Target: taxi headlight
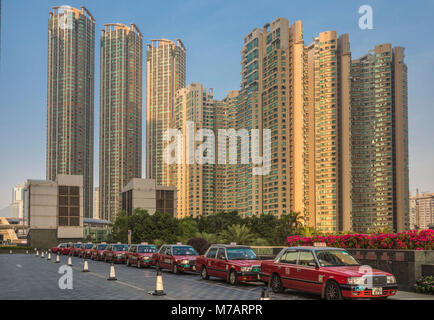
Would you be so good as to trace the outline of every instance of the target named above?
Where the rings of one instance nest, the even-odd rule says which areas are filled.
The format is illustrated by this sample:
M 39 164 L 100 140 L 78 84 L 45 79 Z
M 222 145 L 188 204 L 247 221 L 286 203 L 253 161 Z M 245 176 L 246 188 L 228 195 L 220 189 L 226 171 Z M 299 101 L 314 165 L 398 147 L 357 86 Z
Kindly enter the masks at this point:
M 148 260 L 151 258 L 148 256 L 142 256 L 142 260 Z
M 347 280 L 348 285 L 349 284 L 358 285 L 364 284 L 364 278 L 362 277 L 349 277 Z
M 248 272 L 252 271 L 252 267 L 242 267 L 240 268 L 241 272 Z
M 189 264 L 189 261 L 187 260 L 183 260 L 182 259 L 181 264 Z
M 388 284 L 392 284 L 396 283 L 396 280 L 394 276 L 392 274 L 391 276 L 387 276 L 387 282 Z

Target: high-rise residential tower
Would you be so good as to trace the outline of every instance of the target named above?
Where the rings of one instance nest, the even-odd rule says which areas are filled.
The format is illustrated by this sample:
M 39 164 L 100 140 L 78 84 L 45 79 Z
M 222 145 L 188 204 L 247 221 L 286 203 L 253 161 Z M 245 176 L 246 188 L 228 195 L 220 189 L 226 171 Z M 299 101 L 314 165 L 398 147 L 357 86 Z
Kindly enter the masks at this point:
M 390 44 L 376 45 L 372 51 L 358 59 L 352 61 L 352 97 L 351 132 L 352 146 L 351 150 L 352 158 L 352 228 L 358 232 L 366 232 L 385 228 L 399 232 L 408 229 L 409 225 L 408 126 L 407 73 L 407 67 L 404 61 L 404 47 L 394 47 Z
M 99 202 L 100 218 L 113 222 L 122 205 L 121 191 L 132 178 L 141 178 L 142 154 L 142 45 L 142 34 L 135 24 L 128 26 L 118 23 L 113 24 L 106 24 L 101 36 L 100 119 L 100 167 Z
M 338 37 L 336 31 L 327 31 L 319 34 L 311 45 L 307 47 L 307 105 L 305 109 L 305 144 L 304 148 L 305 156 L 306 173 L 304 178 L 305 188 L 305 207 L 307 219 L 307 225 L 314 227 L 321 232 L 335 232 L 341 230 L 351 230 L 351 186 L 350 139 L 350 118 L 351 102 L 350 98 L 351 84 L 350 80 L 351 58 L 349 38 L 347 33 Z
M 409 213 L 410 229 L 414 230 L 415 228 L 424 229 L 434 228 L 434 193 L 423 193 L 421 194 L 417 191 L 416 195 L 410 195 L 409 207 L 410 215 Z
M 94 62 L 95 20 L 89 11 L 84 7 L 78 9 L 67 6 L 54 7 L 50 13 L 48 28 L 48 68 L 47 119 L 47 142 L 46 169 L 47 179 L 55 181 L 58 174 L 83 175 L 83 197 L 84 217 L 92 217 L 93 199 L 93 157 L 94 103 Z
M 249 130 L 254 129 L 259 129 L 259 137 L 263 136 L 263 129 L 271 129 L 271 146 L 265 146 L 271 148 L 271 172 L 263 176 L 256 176 L 252 174 L 252 164 L 240 164 L 237 169 L 238 176 L 236 204 L 241 214 L 245 215 L 266 213 L 280 216 L 294 211 L 303 212 L 303 174 L 304 168 L 303 151 L 303 124 L 305 96 L 304 83 L 306 58 L 303 37 L 302 24 L 299 20 L 290 26 L 288 19 L 278 18 L 271 23 L 265 25 L 262 29 L 256 28 L 245 37 L 242 52 L 242 74 L 241 91 L 238 97 L 237 127 Z M 265 142 L 260 139 L 260 148 L 262 151 Z M 240 149 L 240 153 L 249 152 Z
M 207 163 L 201 164 L 198 160 L 199 146 L 204 146 L 215 141 L 208 141 L 209 137 L 205 136 L 201 142 L 196 139 L 199 130 L 207 130 L 214 134 L 216 114 L 215 113 L 215 103 L 212 90 L 204 88 L 202 84 L 193 83 L 184 88 L 178 90 L 175 96 L 174 108 L 171 128 L 180 130 L 183 138 L 182 143 L 182 147 L 178 151 L 178 162 L 170 166 L 171 185 L 175 186 L 178 191 L 177 196 L 177 214 L 178 218 L 182 218 L 190 216 L 195 217 L 202 215 L 208 215 L 216 213 L 215 206 L 215 172 L 216 166 L 212 163 Z M 210 156 L 207 151 L 202 153 L 205 157 Z
M 156 180 L 157 184 L 164 185 L 170 185 L 169 166 L 164 162 L 163 153 L 166 144 L 163 140 L 163 134 L 170 126 L 175 94 L 177 90 L 185 87 L 186 77 L 186 50 L 181 40 L 177 39 L 176 43 L 170 40 L 164 39 L 153 40 L 147 47 L 146 93 L 146 177 L 151 178 Z

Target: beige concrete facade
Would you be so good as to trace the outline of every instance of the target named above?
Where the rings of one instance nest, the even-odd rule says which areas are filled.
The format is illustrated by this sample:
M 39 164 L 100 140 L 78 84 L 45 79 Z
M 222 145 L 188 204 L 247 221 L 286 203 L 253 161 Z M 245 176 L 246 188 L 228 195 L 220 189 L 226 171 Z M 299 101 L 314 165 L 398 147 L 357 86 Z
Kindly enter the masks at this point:
M 84 196 L 83 198 L 83 177 L 75 175 L 57 175 L 56 181 L 42 180 L 28 180 L 24 189 L 25 197 L 24 202 L 25 214 L 29 231 L 29 245 L 38 247 L 38 243 L 45 242 L 44 236 L 52 240 L 49 241 L 71 241 L 83 238 Z M 54 235 L 55 239 L 51 239 Z
M 133 178 L 140 178 L 142 173 L 142 79 L 143 75 L 142 64 L 142 34 L 136 25 L 127 26 L 119 23 L 106 24 L 101 36 L 100 119 L 100 153 L 99 214 L 101 218 L 113 222 L 121 208 L 121 189 Z
M 157 211 L 168 213 L 177 218 L 177 192 L 175 188 L 166 186 L 157 185 L 155 179 L 145 179 L 133 178 L 122 190 L 122 209 L 130 216 L 135 209 L 140 209 L 147 210 L 149 214 L 153 214 Z

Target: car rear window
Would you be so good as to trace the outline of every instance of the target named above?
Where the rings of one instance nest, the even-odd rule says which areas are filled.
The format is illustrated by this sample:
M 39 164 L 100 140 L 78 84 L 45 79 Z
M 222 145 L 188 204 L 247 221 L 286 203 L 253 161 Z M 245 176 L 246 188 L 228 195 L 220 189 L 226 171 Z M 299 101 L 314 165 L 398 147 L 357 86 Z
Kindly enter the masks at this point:
M 174 246 L 172 252 L 173 255 L 197 255 L 197 253 L 193 247 L 189 246 Z
M 113 245 L 112 250 L 115 251 L 127 251 L 129 250 L 129 246 L 124 244 L 121 244 L 117 245 Z
M 252 249 L 250 248 L 227 248 L 227 258 L 230 260 L 255 260 L 257 259 L 256 255 Z
M 140 245 L 142 246 L 138 246 L 137 252 L 140 253 L 152 253 L 157 252 L 157 248 L 154 246 L 144 245 Z

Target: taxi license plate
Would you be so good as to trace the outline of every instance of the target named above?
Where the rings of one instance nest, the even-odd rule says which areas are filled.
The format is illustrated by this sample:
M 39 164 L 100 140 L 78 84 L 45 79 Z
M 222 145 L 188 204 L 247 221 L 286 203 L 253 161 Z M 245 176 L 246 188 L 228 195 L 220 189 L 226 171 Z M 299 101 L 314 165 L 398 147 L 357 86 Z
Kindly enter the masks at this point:
M 382 287 L 375 287 L 373 288 L 372 289 L 372 295 L 382 295 Z
M 258 268 L 253 268 L 252 271 L 254 272 L 258 272 L 261 270 Z
M 184 267 L 185 268 L 189 268 L 191 266 L 189 264 L 185 264 Z

